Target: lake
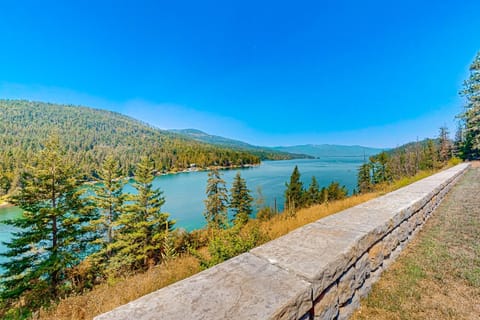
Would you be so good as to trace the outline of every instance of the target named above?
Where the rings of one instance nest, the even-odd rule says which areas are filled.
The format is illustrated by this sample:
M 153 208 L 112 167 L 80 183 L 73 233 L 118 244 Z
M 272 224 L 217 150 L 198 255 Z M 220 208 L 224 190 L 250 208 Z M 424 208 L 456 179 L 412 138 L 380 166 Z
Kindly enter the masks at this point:
M 226 170 L 221 171 L 223 176 L 229 190 L 237 170 L 241 172 L 242 177 L 246 179 L 248 187 L 252 192 L 252 196 L 257 197 L 256 189 L 260 186 L 267 205 L 273 206 L 276 200 L 278 210 L 283 211 L 285 184 L 289 179 L 295 165 L 298 165 L 301 175 L 301 179 L 307 189 L 314 175 L 321 187 L 326 186 L 332 181 L 337 181 L 346 186 L 351 191 L 356 187 L 357 177 L 357 169 L 363 162 L 363 157 L 357 158 L 342 158 L 308 159 L 277 161 L 265 161 L 259 166 L 250 168 Z M 163 175 L 155 178 L 154 185 L 164 191 L 166 202 L 162 210 L 169 213 L 176 221 L 176 227 L 191 230 L 201 228 L 206 224 L 203 215 L 206 183 L 208 178 L 208 171 L 194 172 Z M 0 221 L 17 217 L 21 214 L 21 210 L 15 207 L 0 208 Z M 0 224 L 0 242 L 9 240 L 13 228 Z M 128 184 L 124 190 L 131 193 L 134 189 Z M 4 252 L 5 246 L 0 243 L 0 252 Z

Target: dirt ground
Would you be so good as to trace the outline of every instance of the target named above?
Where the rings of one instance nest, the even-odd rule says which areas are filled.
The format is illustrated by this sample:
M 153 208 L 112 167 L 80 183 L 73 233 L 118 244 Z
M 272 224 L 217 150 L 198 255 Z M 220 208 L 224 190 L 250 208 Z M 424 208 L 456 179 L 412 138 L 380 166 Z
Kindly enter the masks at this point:
M 374 287 L 368 298 L 361 302 L 361 308 L 354 314 L 353 319 L 480 319 L 480 162 L 474 162 L 472 167 L 451 191 L 418 235 Z

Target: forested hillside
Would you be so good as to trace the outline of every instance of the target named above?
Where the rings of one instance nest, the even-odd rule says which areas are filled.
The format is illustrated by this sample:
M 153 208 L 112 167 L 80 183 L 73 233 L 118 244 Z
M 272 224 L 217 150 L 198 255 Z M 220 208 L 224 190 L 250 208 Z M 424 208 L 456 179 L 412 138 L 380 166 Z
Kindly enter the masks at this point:
M 249 152 L 259 156 L 263 160 L 285 160 L 305 158 L 312 158 L 312 156 L 300 153 L 291 153 L 286 151 L 276 150 L 272 148 L 256 146 L 240 141 L 206 133 L 196 129 L 182 129 L 178 130 L 169 130 L 172 132 L 186 136 L 195 140 L 215 145 Z
M 118 113 L 84 107 L 61 105 L 20 100 L 0 100 L 0 195 L 7 193 L 16 185 L 23 166 L 28 163 L 41 148 L 41 144 L 51 135 L 55 133 L 59 135 L 62 143 L 66 147 L 69 156 L 78 166 L 86 177 L 96 177 L 101 164 L 107 155 L 112 155 L 119 160 L 124 175 L 131 175 L 135 165 L 143 155 L 153 158 L 156 171 L 184 170 L 194 163 L 199 167 L 205 167 L 215 165 L 224 166 L 260 163 L 260 157 L 245 151 L 237 151 L 223 147 L 215 146 L 190 139 L 184 136 L 154 128 L 134 119 Z

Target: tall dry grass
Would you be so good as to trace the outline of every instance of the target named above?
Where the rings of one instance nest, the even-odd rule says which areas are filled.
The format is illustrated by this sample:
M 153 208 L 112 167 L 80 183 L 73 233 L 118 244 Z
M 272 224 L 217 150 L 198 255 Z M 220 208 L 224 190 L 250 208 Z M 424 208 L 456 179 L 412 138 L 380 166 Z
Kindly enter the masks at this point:
M 48 310 L 41 310 L 37 318 L 52 320 L 77 320 L 90 319 L 99 314 L 106 312 L 177 281 L 181 280 L 201 271 L 200 264 L 197 258 L 189 255 L 184 255 L 171 260 L 165 264 L 160 265 L 146 272 L 127 277 L 96 286 L 94 289 L 81 295 L 69 297 L 60 301 L 57 305 Z M 367 201 L 386 193 L 397 189 L 431 175 L 435 171 L 423 171 L 412 177 L 402 179 L 393 183 L 379 186 L 375 192 L 363 194 L 299 210 L 292 218 L 281 214 L 275 216 L 270 220 L 260 223 L 260 229 L 268 239 L 274 239 L 284 235 L 293 230 L 304 225 Z M 205 248 L 198 250 L 202 255 L 208 255 Z
M 363 194 L 328 203 L 322 204 L 299 210 L 293 217 L 286 217 L 282 214 L 274 216 L 271 220 L 261 223 L 261 230 L 267 234 L 269 239 L 274 239 L 284 235 L 297 228 L 307 224 L 318 220 L 327 216 L 341 211 L 372 199 L 378 196 L 378 192 L 373 192 L 371 193 Z
M 140 273 L 132 276 L 114 280 L 97 286 L 92 290 L 81 295 L 72 296 L 62 300 L 55 306 L 48 310 L 41 310 L 37 317 L 41 319 L 64 320 L 90 319 L 99 314 L 106 312 L 159 289 L 173 283 L 186 278 L 201 271 L 199 261 L 192 256 L 186 255 L 174 259 L 166 263 L 155 267 L 144 273 Z

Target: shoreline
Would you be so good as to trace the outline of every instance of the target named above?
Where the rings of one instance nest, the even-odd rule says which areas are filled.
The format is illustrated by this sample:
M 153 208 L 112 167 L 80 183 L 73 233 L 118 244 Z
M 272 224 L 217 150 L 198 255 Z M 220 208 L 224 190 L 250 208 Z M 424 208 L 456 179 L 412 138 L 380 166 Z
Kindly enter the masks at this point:
M 220 170 L 226 170 L 245 169 L 259 167 L 261 164 L 261 162 L 257 164 L 231 165 L 233 166 L 211 166 L 203 168 L 204 167 L 194 167 L 186 169 L 175 171 L 168 171 L 162 172 L 158 171 L 154 173 L 154 176 L 157 177 L 169 175 L 174 175 L 186 173 L 207 172 L 211 171 L 215 169 Z M 94 185 L 101 182 L 96 180 L 86 181 L 83 183 L 86 185 Z M 134 176 L 129 176 L 125 177 L 123 176 L 118 179 L 123 180 L 129 180 L 134 178 Z M 13 206 L 7 202 L 4 202 L 8 205 Z M 280 160 L 270 160 L 273 161 L 282 161 Z M 0 208 L 2 208 L 2 204 L 0 204 Z

